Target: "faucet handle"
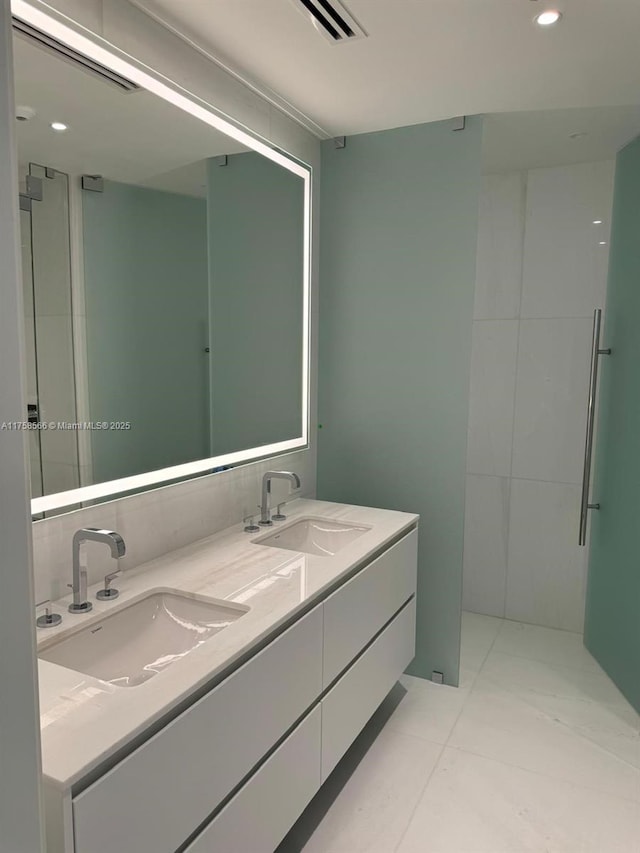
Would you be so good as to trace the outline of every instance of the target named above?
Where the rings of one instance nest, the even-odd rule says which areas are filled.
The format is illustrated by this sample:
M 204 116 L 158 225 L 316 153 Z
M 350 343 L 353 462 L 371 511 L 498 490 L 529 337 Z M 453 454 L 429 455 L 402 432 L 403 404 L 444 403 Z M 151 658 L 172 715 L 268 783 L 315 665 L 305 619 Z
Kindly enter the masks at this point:
M 113 600 L 119 596 L 119 590 L 110 586 L 111 582 L 118 576 L 122 574 L 122 570 L 118 569 L 108 574 L 104 577 L 104 587 L 96 593 L 96 598 L 99 600 Z
M 273 520 L 280 521 L 285 520 L 287 516 L 281 512 L 281 508 L 287 503 L 287 501 L 283 501 L 277 505 L 277 509 L 275 513 L 271 516 Z
M 62 620 L 62 616 L 56 613 L 52 613 L 50 607 L 46 606 L 45 609 L 45 614 L 38 617 L 36 621 L 37 628 L 43 628 L 54 627 L 60 624 Z M 35 605 L 36 609 L 39 607 L 51 604 L 51 599 L 45 599 Z
M 245 522 L 244 532 L 250 533 L 255 532 L 259 530 L 258 526 L 254 524 L 254 515 L 249 515 L 243 519 L 244 524 Z

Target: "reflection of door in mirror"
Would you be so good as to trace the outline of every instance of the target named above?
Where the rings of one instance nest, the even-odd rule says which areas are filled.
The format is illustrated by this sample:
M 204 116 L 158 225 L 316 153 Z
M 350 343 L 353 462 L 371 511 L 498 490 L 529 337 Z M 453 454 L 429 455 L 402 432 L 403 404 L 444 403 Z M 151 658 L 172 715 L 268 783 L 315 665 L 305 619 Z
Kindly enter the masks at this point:
M 20 204 L 20 232 L 22 257 L 24 314 L 25 330 L 26 367 L 27 420 L 31 422 L 38 417 L 38 396 L 35 339 L 35 313 L 33 283 L 31 215 L 32 201 L 26 194 L 22 194 Z M 43 494 L 40 439 L 39 430 L 34 430 L 29 433 L 29 443 L 31 478 L 31 496 L 39 496 Z
M 27 169 L 32 191 L 26 193 L 27 203 L 21 213 L 27 368 L 28 418 L 34 428 L 30 433 L 30 450 L 33 494 L 45 494 L 76 488 L 80 485 L 77 431 L 70 429 L 47 428 L 53 423 L 76 423 L 76 398 L 73 335 L 73 311 L 71 283 L 69 213 L 69 182 L 67 174 L 31 163 Z

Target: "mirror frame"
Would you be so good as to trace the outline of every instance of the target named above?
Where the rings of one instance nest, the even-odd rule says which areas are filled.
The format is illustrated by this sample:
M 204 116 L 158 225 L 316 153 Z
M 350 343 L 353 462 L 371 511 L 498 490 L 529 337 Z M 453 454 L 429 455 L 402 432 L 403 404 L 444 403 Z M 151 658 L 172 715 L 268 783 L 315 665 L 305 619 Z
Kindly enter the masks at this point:
M 69 26 L 51 10 L 51 14 L 36 8 L 23 0 L 11 0 L 11 10 L 13 15 L 112 70 L 269 159 L 302 178 L 304 183 L 303 264 L 303 309 L 302 403 L 301 436 L 297 438 L 182 464 L 31 499 L 31 511 L 33 515 L 106 497 L 112 499 L 131 491 L 149 488 L 212 471 L 217 468 L 247 463 L 308 447 L 310 407 L 310 324 L 312 167 L 278 148 L 172 81 L 125 54 L 106 42 L 100 43 Z

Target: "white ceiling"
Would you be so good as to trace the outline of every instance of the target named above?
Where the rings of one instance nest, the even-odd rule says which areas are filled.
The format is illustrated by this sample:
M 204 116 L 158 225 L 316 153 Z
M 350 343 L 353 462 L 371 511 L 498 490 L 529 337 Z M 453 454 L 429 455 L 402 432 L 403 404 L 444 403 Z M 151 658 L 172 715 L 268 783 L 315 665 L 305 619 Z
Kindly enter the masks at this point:
M 624 107 L 607 107 L 492 114 L 485 116 L 483 128 L 483 172 L 488 173 L 515 171 L 548 166 L 554 166 L 613 159 L 620 148 L 640 134 L 640 106 Z M 575 134 L 581 134 L 576 138 L 571 138 Z
M 636 0 L 451 0 L 345 0 L 345 5 L 368 34 L 366 39 L 333 46 L 321 36 L 291 0 L 134 0 L 135 4 L 157 16 L 246 77 L 275 92 L 323 128 L 328 135 L 350 134 L 444 119 L 455 115 L 629 105 L 640 104 L 640 2 Z M 549 6 L 563 10 L 563 21 L 546 31 L 533 24 L 533 16 Z
M 14 37 L 14 60 L 16 104 L 30 106 L 36 110 L 35 117 L 25 122 L 16 122 L 19 160 L 22 165 L 33 162 L 73 174 L 100 174 L 108 179 L 200 196 L 205 195 L 205 157 L 248 150 L 199 120 L 154 95 L 144 91 L 126 93 L 19 37 Z M 66 123 L 70 128 L 64 133 L 53 133 L 49 124 L 56 120 Z

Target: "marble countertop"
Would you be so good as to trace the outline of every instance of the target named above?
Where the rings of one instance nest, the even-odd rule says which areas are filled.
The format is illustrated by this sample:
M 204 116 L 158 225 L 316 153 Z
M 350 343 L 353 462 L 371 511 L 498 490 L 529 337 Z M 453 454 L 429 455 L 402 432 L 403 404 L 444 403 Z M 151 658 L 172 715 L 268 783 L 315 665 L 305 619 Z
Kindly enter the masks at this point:
M 145 563 L 118 578 L 119 599 L 112 602 L 98 602 L 94 596 L 101 583 L 89 588 L 89 598 L 95 607 L 88 615 L 67 614 L 70 596 L 54 603 L 53 611 L 64 615 L 61 626 L 38 631 L 38 651 L 119 609 L 153 589 L 164 588 L 226 600 L 250 607 L 247 613 L 180 660 L 142 684 L 131 688 L 117 686 L 43 660 L 38 660 L 43 770 L 46 783 L 67 789 L 140 734 L 265 641 L 300 612 L 308 609 L 344 576 L 419 521 L 415 514 L 302 499 L 287 504 L 287 520 L 268 530 L 281 529 L 301 517 L 327 518 L 366 526 L 371 528 L 333 556 L 315 556 L 254 543 L 266 533 L 246 534 L 240 524 Z

